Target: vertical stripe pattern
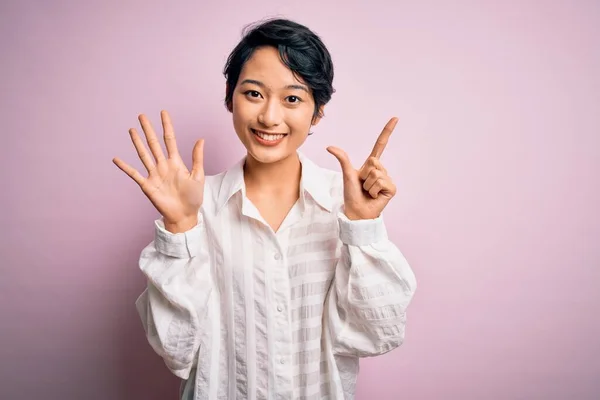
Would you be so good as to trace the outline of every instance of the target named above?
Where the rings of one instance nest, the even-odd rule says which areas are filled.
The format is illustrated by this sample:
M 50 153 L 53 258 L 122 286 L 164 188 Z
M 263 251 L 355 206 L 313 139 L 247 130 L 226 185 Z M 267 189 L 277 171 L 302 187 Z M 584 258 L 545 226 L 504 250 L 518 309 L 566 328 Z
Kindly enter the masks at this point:
M 343 214 L 343 185 L 340 173 L 319 168 L 299 152 L 302 169 L 300 197 L 276 233 L 272 230 L 246 195 L 243 178 L 243 160 L 224 173 L 206 178 L 204 202 L 198 226 L 185 233 L 171 234 L 157 220 L 155 240 L 144 249 L 140 258 L 140 267 L 149 280 L 149 289 L 138 300 L 138 307 L 150 343 L 172 372 L 184 380 L 180 397 L 187 400 L 246 399 L 353 399 L 359 358 L 382 354 L 400 345 L 404 340 L 406 310 L 416 288 L 416 280 L 407 262 L 396 246 L 388 240 L 383 219 L 350 222 Z

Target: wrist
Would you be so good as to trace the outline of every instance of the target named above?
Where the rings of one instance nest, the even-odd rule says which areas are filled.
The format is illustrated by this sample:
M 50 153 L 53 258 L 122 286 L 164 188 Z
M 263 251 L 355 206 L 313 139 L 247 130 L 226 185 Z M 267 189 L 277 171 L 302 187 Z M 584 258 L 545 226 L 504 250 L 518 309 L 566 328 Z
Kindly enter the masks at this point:
M 198 224 L 198 218 L 196 214 L 195 216 L 187 218 L 174 222 L 164 220 L 164 225 L 166 230 L 172 233 L 182 233 L 190 230 Z
M 347 219 L 352 220 L 350 221 L 363 220 L 376 219 L 380 216 L 378 215 L 366 215 L 363 213 L 359 213 L 344 209 L 343 212 Z
M 365 219 L 355 214 L 347 212 L 344 212 L 344 214 L 346 217 L 348 219 L 352 221 Z

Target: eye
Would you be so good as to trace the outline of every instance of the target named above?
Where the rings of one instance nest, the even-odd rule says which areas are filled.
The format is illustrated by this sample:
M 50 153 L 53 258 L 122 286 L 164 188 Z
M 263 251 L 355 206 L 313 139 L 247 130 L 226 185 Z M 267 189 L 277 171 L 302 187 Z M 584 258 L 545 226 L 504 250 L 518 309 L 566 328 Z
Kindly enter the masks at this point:
M 293 96 L 287 96 L 288 102 L 293 103 L 297 103 L 302 102 L 302 99 L 296 96 L 291 95 Z
M 249 97 L 255 98 L 259 98 L 263 96 L 257 91 L 255 90 L 247 90 L 249 91 L 245 91 L 244 94 Z

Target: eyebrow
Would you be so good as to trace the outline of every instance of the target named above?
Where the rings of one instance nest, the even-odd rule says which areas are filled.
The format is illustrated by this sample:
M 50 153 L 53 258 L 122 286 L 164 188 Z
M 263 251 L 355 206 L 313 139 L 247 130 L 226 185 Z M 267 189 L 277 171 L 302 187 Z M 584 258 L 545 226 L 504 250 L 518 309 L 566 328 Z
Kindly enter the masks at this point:
M 247 84 L 253 84 L 265 89 L 267 89 L 265 84 L 259 81 L 251 79 L 244 79 L 240 84 L 240 85 Z M 303 85 L 293 84 L 292 85 L 288 85 L 284 88 L 287 89 L 293 89 L 302 90 L 308 93 L 309 93 L 309 91 L 307 87 Z

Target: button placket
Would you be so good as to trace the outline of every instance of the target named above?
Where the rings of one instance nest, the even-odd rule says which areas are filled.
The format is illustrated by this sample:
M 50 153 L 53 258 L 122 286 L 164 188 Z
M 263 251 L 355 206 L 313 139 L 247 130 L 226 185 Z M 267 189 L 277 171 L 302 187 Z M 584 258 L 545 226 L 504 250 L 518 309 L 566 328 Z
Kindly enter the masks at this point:
M 289 289 L 289 274 L 286 265 L 285 252 L 287 247 L 285 241 L 283 243 L 279 242 L 272 250 L 270 257 L 272 257 L 272 266 L 271 270 L 274 284 L 272 288 L 273 298 L 275 311 L 272 315 L 275 329 L 275 348 L 278 356 L 273 360 L 276 364 L 275 370 L 277 391 L 280 391 L 277 396 L 288 399 L 287 392 L 291 393 L 292 387 L 292 372 L 289 367 L 291 354 L 290 355 L 291 345 L 290 323 L 287 312 L 289 297 L 288 293 Z
M 275 290 L 276 307 L 277 313 L 274 317 L 277 330 L 277 339 L 279 350 L 279 356 L 276 362 L 283 368 L 286 364 L 286 358 L 288 355 L 290 345 L 288 336 L 289 328 L 287 315 L 284 313 L 287 295 L 286 294 L 286 289 L 285 278 L 287 273 L 284 267 L 283 257 L 281 252 L 277 250 L 272 254 L 275 261 L 274 275 L 276 283 Z M 282 382 L 287 382 L 288 380 L 287 372 L 284 368 L 278 375 Z
M 284 311 L 285 300 L 285 296 L 284 291 L 281 291 L 276 294 L 277 302 L 276 310 L 280 313 L 276 318 L 278 323 L 283 333 L 287 325 L 287 318 L 280 314 Z M 275 260 L 279 261 L 274 273 L 277 281 L 281 283 L 284 278 L 283 273 L 284 269 L 282 267 L 281 262 L 283 258 L 281 252 L 275 251 L 273 256 Z M 280 284 L 277 286 L 281 288 Z

